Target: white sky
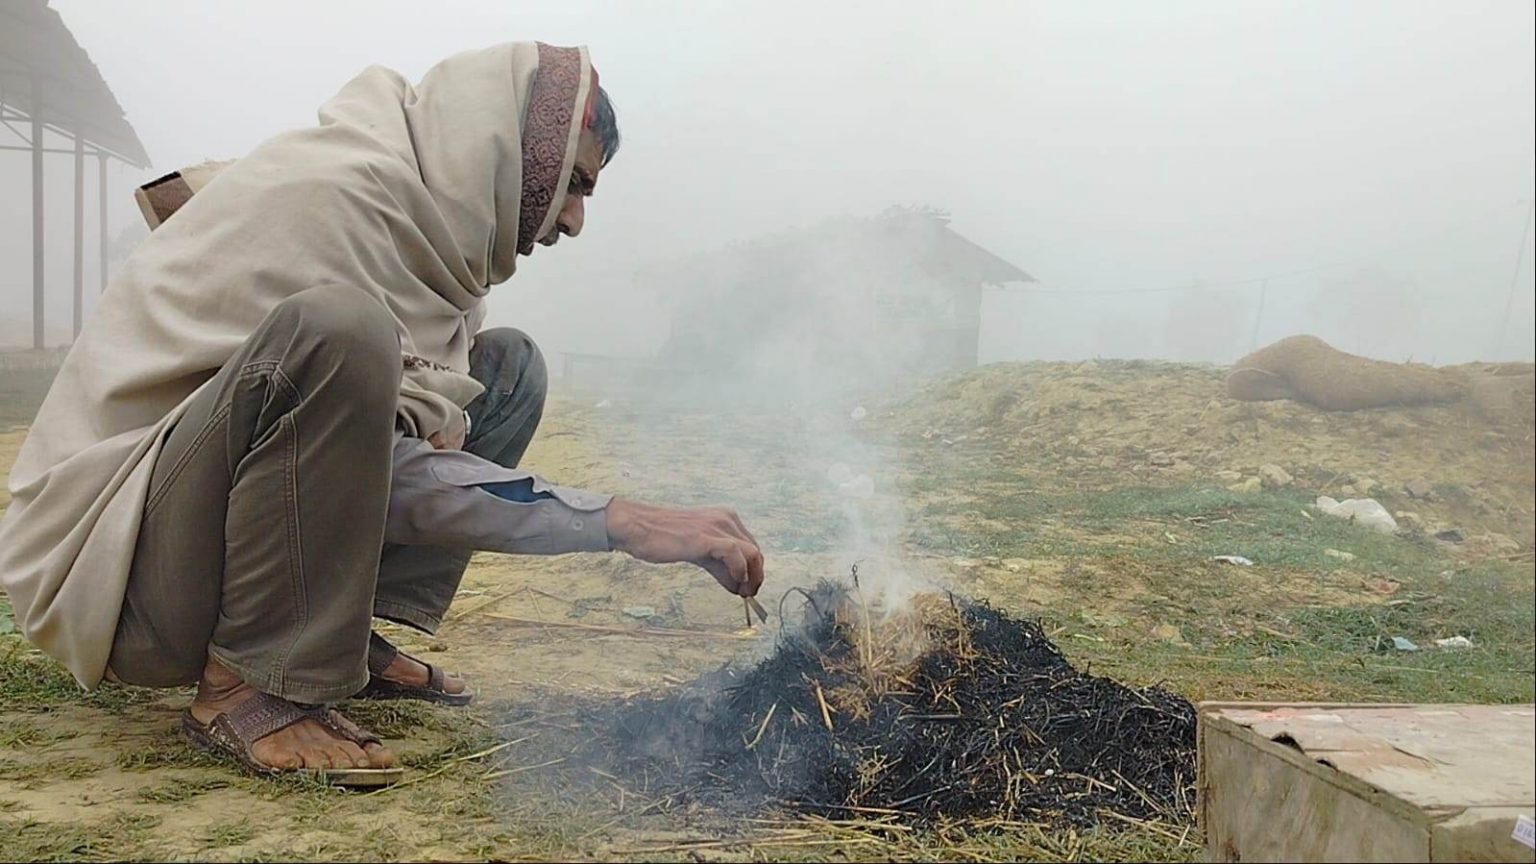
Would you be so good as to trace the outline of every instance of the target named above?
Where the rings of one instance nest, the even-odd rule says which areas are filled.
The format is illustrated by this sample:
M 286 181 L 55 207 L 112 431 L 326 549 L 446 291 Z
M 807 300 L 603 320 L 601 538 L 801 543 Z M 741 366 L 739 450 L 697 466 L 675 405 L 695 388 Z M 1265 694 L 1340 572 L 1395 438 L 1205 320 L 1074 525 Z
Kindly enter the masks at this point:
M 617 107 L 626 142 L 590 205 L 588 233 L 535 257 L 492 296 L 492 323 L 523 325 L 550 349 L 644 351 L 654 325 L 628 279 L 641 264 L 841 214 L 868 214 L 892 204 L 932 204 L 952 211 L 955 228 L 1057 289 L 1085 291 L 1219 282 L 1374 256 L 1351 266 L 1271 283 L 1263 339 L 1308 329 L 1351 349 L 1444 362 L 1491 356 L 1512 274 L 1533 171 L 1533 14 L 1530 2 L 963 2 L 506 2 L 52 0 L 124 106 L 160 173 L 206 158 L 238 156 L 275 131 L 311 123 L 317 106 L 366 64 L 383 63 L 413 77 L 460 49 L 522 38 L 588 46 Z M 1238 289 L 1227 312 L 1168 323 L 1181 294 L 1096 297 L 993 295 L 982 348 L 986 359 L 1137 354 L 1227 360 L 1248 348 L 1255 293 Z M 0 274 L 0 324 L 26 326 L 30 300 L 29 197 L 24 154 L 0 153 Z M 1527 253 L 1505 354 L 1533 355 L 1531 257 Z M 69 249 L 50 244 L 51 321 L 68 323 Z M 50 230 L 61 239 L 68 227 L 67 159 L 50 170 Z M 128 197 L 136 176 L 115 173 L 115 224 L 136 218 Z M 1367 288 L 1335 303 L 1319 292 Z

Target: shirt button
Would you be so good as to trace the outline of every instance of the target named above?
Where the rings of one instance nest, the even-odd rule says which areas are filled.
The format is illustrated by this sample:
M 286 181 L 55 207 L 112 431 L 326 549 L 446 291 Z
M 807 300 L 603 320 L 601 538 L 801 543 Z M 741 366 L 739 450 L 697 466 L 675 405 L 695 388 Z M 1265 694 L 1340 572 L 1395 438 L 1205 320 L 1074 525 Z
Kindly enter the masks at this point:
M 579 496 L 573 496 L 571 501 L 572 505 L 578 507 L 582 506 L 583 502 L 582 498 Z
M 573 529 L 579 531 L 583 529 L 584 523 L 582 519 L 578 518 L 573 520 L 571 524 Z

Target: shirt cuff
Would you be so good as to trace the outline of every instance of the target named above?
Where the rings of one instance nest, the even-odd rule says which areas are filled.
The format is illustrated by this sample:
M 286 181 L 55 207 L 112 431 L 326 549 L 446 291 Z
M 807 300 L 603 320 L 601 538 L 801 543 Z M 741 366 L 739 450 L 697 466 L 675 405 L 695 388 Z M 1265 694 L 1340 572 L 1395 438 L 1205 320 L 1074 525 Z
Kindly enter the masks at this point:
M 534 477 L 534 492 L 547 492 L 564 506 L 564 511 L 553 514 L 551 529 L 551 546 L 572 552 L 612 552 L 608 534 L 606 508 L 614 496 L 574 488 L 546 484 L 540 478 Z
M 528 472 L 504 467 L 463 451 L 437 450 L 418 439 L 404 438 L 396 446 L 385 542 L 403 545 L 428 545 L 519 554 L 561 554 L 575 552 L 610 551 L 605 509 L 613 496 L 552 484 Z M 491 488 L 508 483 L 526 484 L 534 500 L 514 500 L 492 493 Z

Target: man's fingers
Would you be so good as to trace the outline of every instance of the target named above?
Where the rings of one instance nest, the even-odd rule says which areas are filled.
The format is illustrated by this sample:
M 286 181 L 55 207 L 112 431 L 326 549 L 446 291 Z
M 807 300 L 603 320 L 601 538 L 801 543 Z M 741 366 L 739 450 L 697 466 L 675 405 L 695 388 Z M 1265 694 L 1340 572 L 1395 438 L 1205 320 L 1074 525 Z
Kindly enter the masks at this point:
M 738 593 L 746 597 L 755 597 L 764 582 L 764 557 L 761 551 L 761 547 L 734 509 L 727 509 L 725 513 L 731 521 L 731 525 L 749 544 L 745 552 L 747 567 L 745 582 Z
M 730 580 L 729 584 L 722 582 L 732 592 L 744 597 L 755 597 L 764 582 L 764 557 L 758 547 L 749 543 L 735 543 L 716 548 L 711 557 L 724 566 Z
M 748 596 L 744 590 L 749 578 L 749 571 L 747 559 L 741 546 L 734 543 L 717 546 L 711 553 L 711 557 L 722 564 L 726 569 L 731 583 L 725 586 L 734 593 L 744 596 Z
M 727 568 L 723 563 L 712 558 L 702 560 L 699 565 L 713 576 L 720 585 L 728 591 L 736 593 L 735 584 Z
M 764 557 L 760 549 L 755 544 L 748 549 L 746 556 L 747 570 L 746 584 L 739 593 L 746 597 L 756 597 L 764 581 Z

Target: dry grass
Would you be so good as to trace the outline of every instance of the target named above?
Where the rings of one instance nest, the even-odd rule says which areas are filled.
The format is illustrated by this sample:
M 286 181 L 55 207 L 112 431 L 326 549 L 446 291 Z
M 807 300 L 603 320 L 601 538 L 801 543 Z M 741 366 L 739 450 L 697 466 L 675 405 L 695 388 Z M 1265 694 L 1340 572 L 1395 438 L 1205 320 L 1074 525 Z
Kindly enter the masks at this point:
M 890 605 L 880 596 L 865 596 L 860 592 L 848 595 L 849 602 L 840 603 L 832 615 L 839 626 L 855 636 L 854 651 L 843 657 L 827 660 L 826 667 L 835 676 L 848 682 L 826 694 L 826 698 L 836 713 L 863 720 L 869 716 L 871 704 L 895 692 L 910 692 L 914 686 L 910 676 L 916 663 L 924 652 L 934 645 L 936 633 L 946 636 L 945 647 L 961 660 L 975 656 L 970 649 L 968 631 L 960 625 L 959 611 L 948 598 L 928 592 Z

